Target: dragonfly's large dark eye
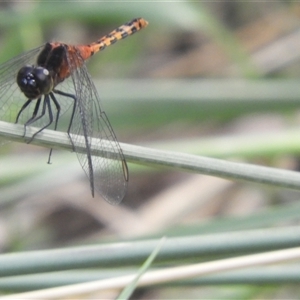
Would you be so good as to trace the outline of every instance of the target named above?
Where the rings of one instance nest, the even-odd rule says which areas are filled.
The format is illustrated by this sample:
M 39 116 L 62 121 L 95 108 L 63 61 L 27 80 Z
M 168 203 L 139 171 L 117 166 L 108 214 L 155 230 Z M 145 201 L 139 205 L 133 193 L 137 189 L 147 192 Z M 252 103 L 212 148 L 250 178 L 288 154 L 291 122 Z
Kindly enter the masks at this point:
M 17 78 L 17 83 L 23 93 L 30 99 L 34 99 L 44 94 L 48 94 L 53 88 L 53 82 L 48 70 L 42 67 L 36 67 L 27 65 L 21 68 L 18 73 Z

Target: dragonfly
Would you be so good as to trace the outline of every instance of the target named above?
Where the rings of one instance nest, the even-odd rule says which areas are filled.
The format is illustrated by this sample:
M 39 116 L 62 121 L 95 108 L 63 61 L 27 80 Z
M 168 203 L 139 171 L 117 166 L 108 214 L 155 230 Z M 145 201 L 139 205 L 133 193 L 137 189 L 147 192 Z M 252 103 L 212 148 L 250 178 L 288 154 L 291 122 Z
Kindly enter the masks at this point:
M 91 193 L 94 198 L 96 190 L 108 202 L 115 205 L 120 203 L 126 194 L 129 176 L 127 164 L 115 134 L 100 101 L 100 98 L 85 63 L 93 55 L 118 41 L 146 27 L 148 23 L 144 18 L 136 18 L 122 25 L 93 43 L 85 45 L 72 45 L 59 42 L 48 42 L 39 47 L 19 55 L 0 65 L 0 120 L 13 123 L 19 123 L 24 125 L 24 138 L 26 134 L 26 127 L 31 125 L 39 129 L 29 138 L 29 143 L 46 128 L 63 131 L 67 133 L 74 152 L 76 152 L 79 161 L 90 182 Z M 92 155 L 92 149 L 96 149 L 100 156 Z M 67 121 L 62 121 L 61 115 L 68 116 Z

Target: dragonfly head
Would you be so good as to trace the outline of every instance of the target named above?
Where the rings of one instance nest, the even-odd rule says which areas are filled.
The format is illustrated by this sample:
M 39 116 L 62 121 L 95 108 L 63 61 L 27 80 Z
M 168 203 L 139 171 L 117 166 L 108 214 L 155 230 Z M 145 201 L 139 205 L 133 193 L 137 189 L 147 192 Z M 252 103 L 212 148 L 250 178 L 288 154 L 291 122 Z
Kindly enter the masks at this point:
M 30 99 L 36 99 L 42 95 L 47 94 L 52 91 L 53 87 L 53 80 L 49 72 L 46 68 L 40 67 L 41 66 L 35 67 L 30 65 L 26 65 L 19 70 L 17 77 L 17 83 L 22 92 Z

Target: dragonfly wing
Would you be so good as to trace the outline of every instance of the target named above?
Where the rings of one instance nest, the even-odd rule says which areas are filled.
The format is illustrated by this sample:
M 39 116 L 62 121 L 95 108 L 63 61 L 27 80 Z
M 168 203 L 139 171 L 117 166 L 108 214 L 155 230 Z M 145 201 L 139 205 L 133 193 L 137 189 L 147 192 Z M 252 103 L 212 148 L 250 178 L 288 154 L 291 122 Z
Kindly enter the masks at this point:
M 79 53 L 68 52 L 67 55 L 75 91 L 76 101 L 76 106 L 75 111 L 70 129 L 70 136 L 80 163 L 83 169 L 89 178 L 91 190 L 93 195 L 96 189 L 103 197 L 106 201 L 112 204 L 117 204 L 121 202 L 125 195 L 127 189 L 128 175 L 128 171 L 124 156 L 111 126 L 105 113 L 101 108 L 100 99 L 93 82 L 88 72 L 84 62 Z

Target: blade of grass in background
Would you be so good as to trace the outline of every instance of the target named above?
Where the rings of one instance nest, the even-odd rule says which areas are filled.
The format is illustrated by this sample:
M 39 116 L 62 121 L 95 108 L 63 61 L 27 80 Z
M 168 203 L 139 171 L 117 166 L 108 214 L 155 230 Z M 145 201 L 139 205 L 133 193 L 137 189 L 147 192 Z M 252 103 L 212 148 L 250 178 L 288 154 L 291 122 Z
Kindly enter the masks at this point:
M 138 271 L 138 272 L 134 280 L 124 288 L 124 289 L 119 295 L 117 299 L 129 299 L 129 298 L 132 294 L 136 288 L 138 284 L 138 282 L 142 275 L 146 273 L 146 272 L 150 267 L 160 250 L 163 245 L 165 238 L 162 238 L 151 254 L 143 264 Z
M 275 263 L 275 264 L 293 261 L 300 258 L 300 248 L 292 248 L 283 250 L 250 255 L 208 262 L 170 268 L 166 268 L 159 270 L 149 272 L 142 277 L 139 283 L 139 286 L 150 286 L 154 284 L 161 284 L 167 282 L 191 278 L 198 276 L 202 276 L 249 267 L 253 267 Z M 17 298 L 28 299 L 36 299 L 45 298 L 50 299 L 60 297 L 71 297 L 103 290 L 115 288 L 115 289 L 120 288 L 129 283 L 135 276 L 128 276 L 91 282 L 90 282 L 44 290 L 2 297 L 2 299 L 13 299 Z

